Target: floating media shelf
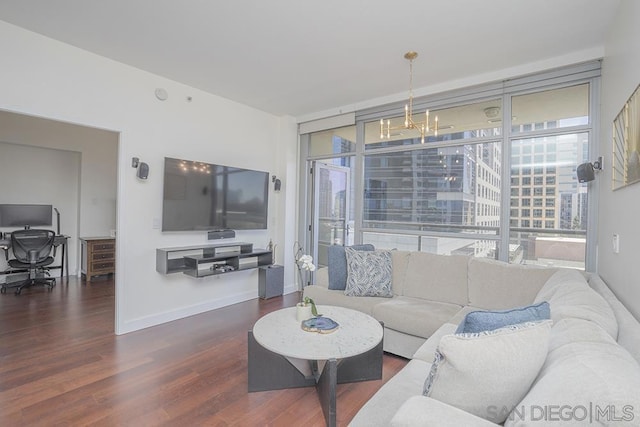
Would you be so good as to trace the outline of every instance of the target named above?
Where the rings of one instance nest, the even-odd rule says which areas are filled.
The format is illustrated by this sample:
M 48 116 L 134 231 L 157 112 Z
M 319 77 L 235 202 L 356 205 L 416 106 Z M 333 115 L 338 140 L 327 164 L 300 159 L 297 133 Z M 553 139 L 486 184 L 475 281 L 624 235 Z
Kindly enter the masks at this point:
M 182 247 L 162 248 L 156 249 L 156 270 L 162 274 L 182 273 L 197 278 L 251 269 L 271 265 L 273 260 L 272 252 L 265 249 L 253 249 L 253 243 L 234 243 L 214 244 Z

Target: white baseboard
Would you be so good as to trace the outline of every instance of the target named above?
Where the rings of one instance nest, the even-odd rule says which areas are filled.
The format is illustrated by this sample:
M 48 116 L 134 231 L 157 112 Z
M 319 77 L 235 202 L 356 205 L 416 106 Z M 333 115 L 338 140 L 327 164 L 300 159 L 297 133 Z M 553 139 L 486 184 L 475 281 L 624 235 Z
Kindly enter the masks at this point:
M 248 291 L 223 298 L 214 300 L 153 315 L 143 317 L 127 321 L 119 328 L 117 328 L 116 334 L 119 335 L 177 320 L 227 306 L 257 298 L 256 291 Z M 296 285 L 289 285 L 284 287 L 283 291 L 285 295 L 297 291 Z
M 200 304 L 190 306 L 140 318 L 125 322 L 117 332 L 118 335 L 127 333 L 154 326 L 202 313 L 223 307 L 257 298 L 256 291 L 248 291 L 223 298 L 205 302 Z
M 283 293 L 286 295 L 297 291 L 298 290 L 296 285 L 294 284 L 290 285 L 288 285 L 284 287 Z

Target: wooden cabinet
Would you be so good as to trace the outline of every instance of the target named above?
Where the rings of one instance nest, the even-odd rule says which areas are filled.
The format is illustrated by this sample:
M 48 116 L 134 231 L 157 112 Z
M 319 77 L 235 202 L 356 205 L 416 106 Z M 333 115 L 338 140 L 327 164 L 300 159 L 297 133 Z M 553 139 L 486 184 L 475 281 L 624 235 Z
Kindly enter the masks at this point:
M 86 238 L 80 238 L 81 244 L 81 273 L 88 283 L 96 276 L 115 273 L 115 239 L 110 237 L 88 237 Z

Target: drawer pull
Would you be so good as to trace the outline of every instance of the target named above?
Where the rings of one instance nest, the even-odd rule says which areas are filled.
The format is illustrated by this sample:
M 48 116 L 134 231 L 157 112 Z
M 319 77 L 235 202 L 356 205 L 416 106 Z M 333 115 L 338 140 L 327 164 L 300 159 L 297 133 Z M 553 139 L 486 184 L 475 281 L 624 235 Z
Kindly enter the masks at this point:
M 114 266 L 111 264 L 97 264 L 93 266 L 95 270 L 102 269 L 112 268 Z

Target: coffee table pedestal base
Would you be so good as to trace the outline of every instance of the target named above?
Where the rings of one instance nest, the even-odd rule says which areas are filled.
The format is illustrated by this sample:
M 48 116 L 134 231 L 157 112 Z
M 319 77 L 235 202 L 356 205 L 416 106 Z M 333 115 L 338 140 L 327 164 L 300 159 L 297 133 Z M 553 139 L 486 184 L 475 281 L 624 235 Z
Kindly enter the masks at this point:
M 248 391 L 252 392 L 314 386 L 316 387 L 327 425 L 332 427 L 336 425 L 336 384 L 343 383 L 382 379 L 382 358 L 383 354 L 382 341 L 374 348 L 364 353 L 344 359 L 329 359 L 318 369 L 318 361 L 308 361 L 309 365 L 308 373 L 303 373 L 298 365 L 299 360 L 292 362 L 286 357 L 273 352 L 264 348 L 255 340 L 252 331 L 248 331 Z

